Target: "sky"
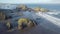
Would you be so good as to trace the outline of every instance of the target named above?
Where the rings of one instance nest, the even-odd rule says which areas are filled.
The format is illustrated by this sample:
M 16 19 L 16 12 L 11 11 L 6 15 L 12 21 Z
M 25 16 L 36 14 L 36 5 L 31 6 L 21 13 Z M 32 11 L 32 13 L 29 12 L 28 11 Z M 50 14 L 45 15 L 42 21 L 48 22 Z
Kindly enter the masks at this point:
M 37 3 L 42 4 L 60 4 L 60 0 L 0 0 L 0 3 L 10 3 L 17 4 L 15 3 L 20 4 L 30 4 L 28 3 L 32 4 L 30 3 L 35 4 L 33 3 L 37 4 L 35 3 L 39 4 Z

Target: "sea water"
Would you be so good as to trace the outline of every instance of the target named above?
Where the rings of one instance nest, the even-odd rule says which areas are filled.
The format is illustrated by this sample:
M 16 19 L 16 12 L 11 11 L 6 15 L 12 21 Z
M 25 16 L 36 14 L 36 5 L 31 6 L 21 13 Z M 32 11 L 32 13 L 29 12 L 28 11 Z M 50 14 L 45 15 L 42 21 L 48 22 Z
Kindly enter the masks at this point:
M 60 4 L 26 4 L 27 6 L 32 8 L 35 7 L 39 7 L 48 9 L 55 10 L 60 10 Z

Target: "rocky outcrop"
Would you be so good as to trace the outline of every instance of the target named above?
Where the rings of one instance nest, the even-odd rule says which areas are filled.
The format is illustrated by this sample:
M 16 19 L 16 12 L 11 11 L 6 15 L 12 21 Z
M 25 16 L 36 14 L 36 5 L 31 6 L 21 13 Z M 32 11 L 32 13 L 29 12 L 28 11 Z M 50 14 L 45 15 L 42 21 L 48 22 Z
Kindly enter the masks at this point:
M 34 26 L 35 25 L 37 24 L 32 20 L 25 18 L 20 18 L 18 21 L 18 29 L 23 29 L 23 27 L 30 27 L 30 28 Z
M 26 11 L 28 9 L 26 5 L 20 5 L 15 8 L 19 10 Z
M 35 12 L 39 12 L 41 8 L 37 7 L 33 9 Z
M 6 17 L 4 13 L 0 12 L 0 21 L 3 20 L 5 20 L 5 16 Z
M 48 10 L 44 8 L 39 9 L 42 11 L 40 12 L 48 12 Z

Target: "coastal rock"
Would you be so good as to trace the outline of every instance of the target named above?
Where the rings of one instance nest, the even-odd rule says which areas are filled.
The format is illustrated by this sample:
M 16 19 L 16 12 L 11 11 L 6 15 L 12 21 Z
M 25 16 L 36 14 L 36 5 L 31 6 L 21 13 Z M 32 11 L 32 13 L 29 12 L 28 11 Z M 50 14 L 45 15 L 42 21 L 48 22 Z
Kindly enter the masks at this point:
M 15 8 L 21 10 L 26 11 L 28 9 L 26 5 L 20 5 Z
M 35 12 L 39 12 L 41 8 L 37 7 L 33 9 Z
M 0 21 L 3 20 L 5 20 L 5 14 L 1 12 L 0 13 Z
M 26 18 L 20 18 L 18 21 L 18 29 L 22 29 L 24 26 L 23 25 L 27 26 L 25 27 L 30 27 L 30 28 L 34 26 L 36 24 L 30 20 Z

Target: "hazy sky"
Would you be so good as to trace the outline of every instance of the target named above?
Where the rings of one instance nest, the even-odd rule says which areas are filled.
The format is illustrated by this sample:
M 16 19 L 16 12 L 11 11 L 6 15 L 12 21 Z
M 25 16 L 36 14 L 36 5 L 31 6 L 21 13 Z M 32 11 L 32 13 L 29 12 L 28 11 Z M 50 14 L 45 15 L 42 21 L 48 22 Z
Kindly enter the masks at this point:
M 48 3 L 53 4 L 57 4 L 55 3 L 60 4 L 60 0 L 0 0 L 0 3 L 21 3 L 25 4 L 30 3 L 35 3 L 46 4 L 50 4 Z

